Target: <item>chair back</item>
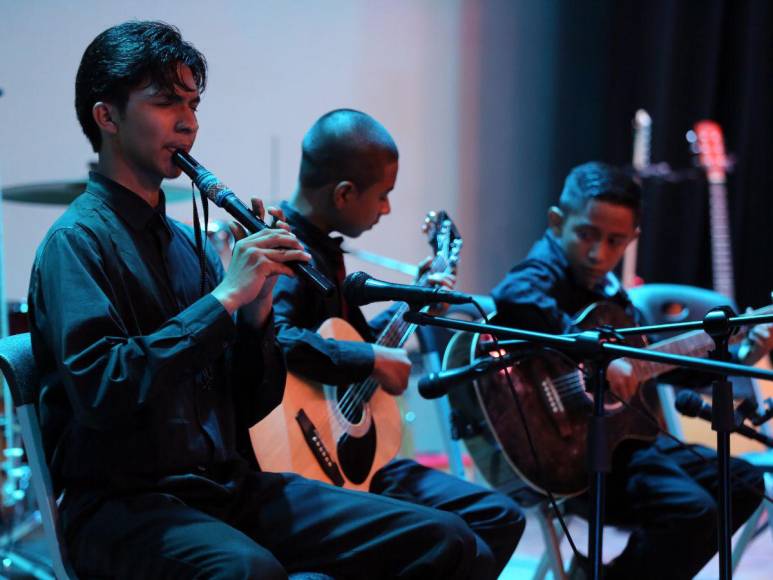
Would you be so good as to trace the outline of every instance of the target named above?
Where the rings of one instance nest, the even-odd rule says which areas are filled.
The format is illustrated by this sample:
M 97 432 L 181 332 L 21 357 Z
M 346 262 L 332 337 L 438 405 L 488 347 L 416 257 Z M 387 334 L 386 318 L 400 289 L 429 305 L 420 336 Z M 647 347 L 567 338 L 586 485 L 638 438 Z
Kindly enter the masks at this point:
M 727 297 L 715 291 L 692 286 L 673 284 L 646 284 L 629 290 L 630 299 L 643 316 L 645 323 L 649 325 L 701 320 L 710 309 L 720 306 L 729 306 L 737 313 L 737 305 Z M 735 398 L 750 397 L 756 397 L 752 381 L 746 377 L 730 377 L 733 387 Z M 662 337 L 654 336 L 652 340 L 658 340 Z
M 65 543 L 59 526 L 57 506 L 53 491 L 53 486 L 44 451 L 36 404 L 40 385 L 40 379 L 33 355 L 30 334 L 26 333 L 0 338 L 0 367 L 12 397 L 31 474 L 31 483 L 40 514 L 46 540 L 51 554 L 53 570 L 57 578 L 64 580 L 75 580 L 76 577 L 66 557 Z

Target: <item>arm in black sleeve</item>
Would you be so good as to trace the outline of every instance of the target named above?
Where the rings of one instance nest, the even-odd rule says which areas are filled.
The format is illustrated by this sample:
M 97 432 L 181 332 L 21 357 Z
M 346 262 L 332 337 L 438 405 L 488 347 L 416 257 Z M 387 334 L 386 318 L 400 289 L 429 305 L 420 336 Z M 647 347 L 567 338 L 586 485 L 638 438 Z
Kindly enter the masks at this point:
M 374 353 L 371 345 L 364 342 L 328 339 L 323 338 L 315 331 L 327 317 L 324 299 L 299 277 L 289 277 L 281 276 L 274 289 L 274 314 L 276 326 L 277 339 L 285 355 L 288 370 L 328 384 L 344 385 L 359 382 L 365 379 L 372 373 L 374 364 Z
M 556 271 L 544 263 L 534 260 L 530 260 L 520 264 L 511 270 L 504 279 L 491 291 L 497 308 L 496 322 L 530 330 L 555 334 L 574 332 L 579 330 L 573 323 L 572 317 L 561 309 L 554 297 L 559 278 Z
M 273 315 L 267 322 L 263 329 L 257 330 L 243 321 L 237 315 L 237 339 L 233 349 L 232 381 L 235 386 L 235 403 L 242 422 L 246 427 L 250 427 L 266 416 L 273 409 L 281 403 L 286 379 L 286 367 L 282 352 L 275 338 Z
M 206 295 L 150 333 L 142 336 L 131 336 L 118 309 L 115 282 L 107 276 L 97 242 L 90 233 L 76 226 L 58 230 L 51 235 L 41 252 L 31 282 L 30 292 L 36 302 L 35 323 L 55 361 L 77 420 L 94 429 L 105 430 L 117 428 L 131 420 L 136 411 L 144 405 L 150 405 L 159 389 L 174 388 L 178 378 L 209 364 L 222 354 L 235 337 L 235 326 L 232 319 L 216 298 Z

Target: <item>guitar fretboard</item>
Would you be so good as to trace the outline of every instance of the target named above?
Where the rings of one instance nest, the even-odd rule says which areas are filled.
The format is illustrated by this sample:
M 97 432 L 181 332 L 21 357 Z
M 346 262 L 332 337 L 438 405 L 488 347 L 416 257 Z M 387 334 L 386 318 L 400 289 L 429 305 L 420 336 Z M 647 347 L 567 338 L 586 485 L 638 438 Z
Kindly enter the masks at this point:
M 648 350 L 665 353 L 699 357 L 704 357 L 714 348 L 714 340 L 702 330 L 698 330 L 658 342 L 648 347 Z M 644 360 L 626 359 L 633 367 L 639 381 L 643 382 L 654 378 L 677 368 L 676 366 Z
M 711 180 L 709 184 L 712 261 L 713 287 L 716 291 L 734 300 L 734 278 L 731 248 L 731 240 L 728 219 L 728 213 L 726 189 L 724 177 L 717 181 Z
M 407 304 L 401 303 L 387 325 L 376 340 L 376 344 L 393 348 L 402 347 L 415 330 L 417 325 L 405 321 L 403 316 L 410 309 Z M 342 402 L 345 409 L 357 409 L 361 403 L 369 401 L 372 397 L 379 385 L 374 379 L 369 378 L 362 382 L 351 386 L 350 391 Z M 422 275 L 417 282 L 417 286 L 426 286 L 431 273 L 450 271 L 450 266 L 444 256 L 436 255 L 433 260 L 427 272 Z

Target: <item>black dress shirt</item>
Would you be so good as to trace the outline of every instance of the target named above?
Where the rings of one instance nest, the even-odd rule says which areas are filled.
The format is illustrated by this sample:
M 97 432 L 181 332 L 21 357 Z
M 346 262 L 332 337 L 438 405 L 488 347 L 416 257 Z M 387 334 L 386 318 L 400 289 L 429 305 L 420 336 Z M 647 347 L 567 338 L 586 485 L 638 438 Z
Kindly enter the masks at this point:
M 574 324 L 575 316 L 594 302 L 605 301 L 615 303 L 622 307 L 634 323 L 641 325 L 644 321 L 640 312 L 635 308 L 616 276 L 612 273 L 608 273 L 604 283 L 589 289 L 577 283 L 570 268 L 567 256 L 552 233 L 548 230 L 533 246 L 525 260 L 514 266 L 501 282 L 491 291 L 497 308 L 496 323 L 542 332 L 557 334 L 579 332 L 584 330 Z M 667 384 L 696 388 L 706 385 L 712 379 L 710 375 L 688 370 L 675 369 L 661 376 L 658 380 Z M 733 348 L 730 353 L 737 361 L 737 348 Z
M 281 401 L 286 370 L 269 322 L 263 334 L 233 319 L 214 296 L 200 293 L 201 268 L 192 229 L 166 216 L 163 196 L 155 210 L 136 194 L 99 174 L 92 173 L 84 194 L 78 197 L 50 230 L 38 250 L 32 272 L 29 298 L 33 349 L 43 376 L 40 405 L 44 441 L 57 489 L 114 492 L 159 488 L 178 477 L 221 481 L 228 478 L 226 466 L 245 464 L 236 449 L 248 443 L 247 429 Z M 207 292 L 222 279 L 223 269 L 215 252 L 206 248 Z
M 348 321 L 367 342 L 373 342 L 377 331 L 387 324 L 390 313 L 389 309 L 369 324 L 359 308 L 344 303 L 341 291 L 343 268 L 343 252 L 341 248 L 342 238 L 328 236 L 307 220 L 286 201 L 280 204 L 290 226 L 312 257 L 312 264 L 336 284 L 336 289 L 332 296 L 325 297 L 315 290 L 305 279 L 298 277 L 281 277 L 274 288 L 274 306 L 277 338 L 283 349 L 289 370 L 307 375 L 316 380 L 331 384 L 345 385 L 362 381 L 372 373 L 374 362 L 374 353 L 371 345 L 363 342 L 323 339 L 315 332 L 327 318 L 340 317 Z
M 575 280 L 565 253 L 552 233 L 548 230 L 534 245 L 525 260 L 514 266 L 501 282 L 491 291 L 497 308 L 497 322 L 504 324 L 511 324 L 525 329 L 556 334 L 580 331 L 573 323 L 573 318 L 589 305 L 599 301 L 608 301 L 620 305 L 637 322 L 640 317 L 631 304 L 618 279 L 611 272 L 607 276 L 604 283 L 592 289 L 580 285 Z

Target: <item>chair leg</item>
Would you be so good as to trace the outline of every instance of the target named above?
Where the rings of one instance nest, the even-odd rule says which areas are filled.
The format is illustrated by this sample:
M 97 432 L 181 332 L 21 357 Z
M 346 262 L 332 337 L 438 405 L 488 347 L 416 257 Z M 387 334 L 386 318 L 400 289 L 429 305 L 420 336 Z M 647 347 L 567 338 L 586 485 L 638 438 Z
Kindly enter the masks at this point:
M 768 525 L 773 535 L 773 505 L 764 498 L 762 503 L 744 525 L 733 549 L 732 554 L 732 568 L 734 572 L 739 565 L 740 560 L 749 544 L 754 538 L 759 526 L 759 523 L 767 511 L 767 517 Z M 768 496 L 773 495 L 773 474 L 769 473 L 764 473 L 765 491 Z
M 549 504 L 542 504 L 536 511 L 538 521 L 545 545 L 545 552 L 542 557 L 533 576 L 533 580 L 542 580 L 546 575 L 548 570 L 552 571 L 554 580 L 568 580 L 564 567 L 563 561 L 560 550 L 560 546 L 563 535 L 563 530 L 557 530 Z
M 759 522 L 763 515 L 765 510 L 764 501 L 757 509 L 744 525 L 732 551 L 732 570 L 735 571 L 739 564 L 742 556 L 748 546 L 749 542 L 754 538 Z
M 767 513 L 767 526 L 773 536 L 773 503 L 763 499 L 763 504 L 766 505 Z M 766 492 L 769 497 L 773 495 L 773 473 L 766 473 L 764 477 L 765 477 L 765 482 Z

